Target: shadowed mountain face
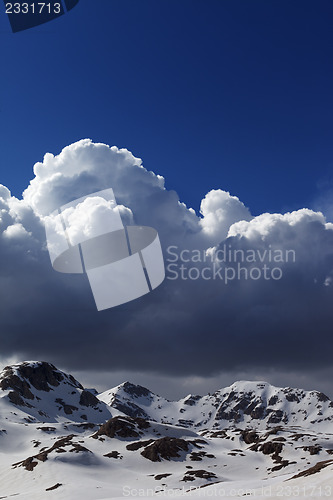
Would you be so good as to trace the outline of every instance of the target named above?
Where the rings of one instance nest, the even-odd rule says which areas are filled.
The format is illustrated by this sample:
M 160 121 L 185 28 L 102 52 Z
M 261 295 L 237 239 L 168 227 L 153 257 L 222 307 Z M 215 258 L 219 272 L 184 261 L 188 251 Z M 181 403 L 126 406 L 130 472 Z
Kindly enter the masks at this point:
M 184 488 L 214 488 L 221 483 L 224 489 L 224 496 L 243 480 L 247 489 L 252 483 L 256 487 L 282 484 L 286 479 L 313 489 L 314 476 L 333 492 L 333 483 L 327 483 L 327 478 L 332 476 L 333 462 L 332 403 L 323 393 L 287 388 L 277 388 L 263 382 L 239 382 L 206 396 L 188 396 L 178 401 L 171 402 L 138 385 L 127 382 L 96 396 L 95 390 L 87 390 L 72 376 L 45 362 L 25 362 L 4 368 L 0 376 L 0 461 L 1 492 L 3 499 L 14 495 L 17 499 L 43 498 L 44 491 L 52 491 L 55 499 L 87 500 L 124 496 L 124 487 L 141 489 L 141 496 L 145 496 L 145 491 L 160 491 L 164 488 L 180 491 Z
M 0 387 L 3 397 L 32 417 L 48 422 L 54 422 L 63 417 L 69 420 L 82 421 L 88 420 L 99 423 L 111 415 L 105 404 L 99 401 L 93 393 L 87 390 L 72 376 L 60 371 L 54 365 L 44 362 L 25 362 L 20 364 L 6 367 L 0 375 Z

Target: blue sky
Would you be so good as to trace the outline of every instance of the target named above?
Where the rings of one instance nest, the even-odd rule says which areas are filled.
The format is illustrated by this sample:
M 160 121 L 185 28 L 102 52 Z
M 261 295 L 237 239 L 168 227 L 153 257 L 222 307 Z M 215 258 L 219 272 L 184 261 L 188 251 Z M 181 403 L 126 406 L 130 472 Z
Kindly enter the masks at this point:
M 197 210 L 201 199 L 211 188 L 222 188 L 239 197 L 255 214 L 296 209 L 305 206 L 313 207 L 320 189 L 330 189 L 333 160 L 332 133 L 333 97 L 332 20 L 333 6 L 331 1 L 219 0 L 81 0 L 73 10 L 61 18 L 37 28 L 13 35 L 3 8 L 0 16 L 1 64 L 0 135 L 1 139 L 1 181 L 18 197 L 32 177 L 32 167 L 47 152 L 58 154 L 64 146 L 83 138 L 127 148 L 143 160 L 145 167 L 165 176 L 167 189 L 176 189 L 182 201 Z

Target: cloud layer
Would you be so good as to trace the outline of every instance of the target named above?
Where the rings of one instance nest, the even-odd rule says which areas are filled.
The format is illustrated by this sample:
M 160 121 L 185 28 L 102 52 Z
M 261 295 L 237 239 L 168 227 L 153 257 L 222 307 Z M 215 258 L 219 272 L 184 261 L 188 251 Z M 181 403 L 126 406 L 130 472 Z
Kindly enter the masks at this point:
M 29 358 L 43 358 L 71 369 L 96 369 L 119 371 L 157 372 L 164 375 L 211 376 L 219 372 L 274 369 L 278 371 L 291 370 L 305 373 L 331 366 L 331 337 L 333 314 L 333 224 L 327 223 L 322 213 L 304 209 L 285 214 L 263 214 L 255 218 L 239 199 L 220 189 L 210 191 L 202 201 L 199 216 L 180 201 L 177 193 L 165 189 L 164 178 L 146 170 L 141 161 L 126 150 L 93 143 L 87 139 L 66 147 L 58 156 L 47 153 L 43 162 L 35 165 L 33 178 L 20 200 L 13 197 L 5 186 L 0 186 L 0 255 L 2 263 L 0 274 L 3 295 L 0 305 L 0 316 L 2 355 Z M 82 275 L 66 275 L 53 271 L 46 248 L 44 222 L 53 210 L 80 197 L 112 186 L 124 222 L 152 226 L 159 232 L 167 267 L 167 280 L 153 292 L 133 302 L 101 312 L 96 311 L 87 279 Z M 67 214 L 72 223 L 73 240 L 83 233 L 88 235 L 105 211 L 116 209 L 99 200 L 90 199 L 91 208 Z M 257 275 L 264 266 L 270 269 L 277 267 L 283 272 L 279 279 Z M 236 273 L 236 278 L 225 281 L 226 268 Z M 285 260 L 286 252 L 293 250 L 295 259 Z M 172 246 L 173 256 L 168 250 Z

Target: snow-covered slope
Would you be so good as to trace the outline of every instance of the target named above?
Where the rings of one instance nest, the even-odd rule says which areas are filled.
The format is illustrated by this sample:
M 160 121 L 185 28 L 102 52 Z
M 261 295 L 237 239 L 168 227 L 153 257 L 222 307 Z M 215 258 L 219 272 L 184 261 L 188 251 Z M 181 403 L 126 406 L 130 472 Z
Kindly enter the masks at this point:
M 26 421 L 38 421 L 51 423 L 64 421 L 101 423 L 110 417 L 110 410 L 90 391 L 86 389 L 72 376 L 60 371 L 54 365 L 44 362 L 26 362 L 6 367 L 0 375 L 0 410 L 2 414 L 6 409 L 16 407 L 18 418 L 22 417 Z
M 87 390 L 71 376 L 44 362 L 25 362 L 5 369 L 0 376 L 0 498 L 16 498 L 20 500 L 97 500 L 130 497 L 149 498 L 154 495 L 179 496 L 222 496 L 227 499 L 244 497 L 263 498 L 263 490 L 272 499 L 299 493 L 295 496 L 333 498 L 333 427 L 331 421 L 332 406 L 328 398 L 316 392 L 306 392 L 294 389 L 279 389 L 264 383 L 238 382 L 207 397 L 189 396 L 177 402 L 170 402 L 139 386 L 126 382 L 96 398 L 93 390 Z M 278 414 L 277 423 L 270 417 Z
M 262 429 L 277 425 L 296 425 L 308 428 L 332 429 L 333 420 L 333 403 L 325 394 L 315 391 L 304 391 L 300 389 L 284 388 L 277 388 L 265 382 L 257 382 L 239 381 L 226 388 L 218 390 L 213 395 L 199 396 L 190 395 L 179 401 L 171 402 L 152 393 L 146 388 L 126 382 L 99 395 L 100 400 L 132 417 L 139 416 L 147 419 L 200 430 L 207 429 L 213 429 L 217 430 L 236 425 L 243 428 L 253 426 Z

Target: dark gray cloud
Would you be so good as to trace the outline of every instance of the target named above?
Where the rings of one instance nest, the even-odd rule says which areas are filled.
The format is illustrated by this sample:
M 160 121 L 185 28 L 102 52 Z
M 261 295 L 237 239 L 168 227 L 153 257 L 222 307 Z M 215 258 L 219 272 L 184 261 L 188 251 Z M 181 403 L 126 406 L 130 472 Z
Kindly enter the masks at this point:
M 320 370 L 330 369 L 331 363 L 333 308 L 333 225 L 327 223 L 323 214 L 304 209 L 287 214 L 264 214 L 253 218 L 240 200 L 221 190 L 214 190 L 207 194 L 201 205 L 201 218 L 181 203 L 176 193 L 165 190 L 163 178 L 145 170 L 140 161 L 126 151 L 85 140 L 65 148 L 59 156 L 47 155 L 42 163 L 35 165 L 35 177 L 20 200 L 13 198 L 5 187 L 0 189 L 1 215 L 0 256 L 2 264 L 0 274 L 2 297 L 0 304 L 1 357 L 24 359 L 44 359 L 73 371 L 94 370 L 109 372 L 157 373 L 159 377 L 178 377 L 184 381 L 212 380 L 228 380 L 227 374 L 264 374 L 289 372 L 310 378 Z M 167 266 L 167 279 L 153 292 L 127 304 L 97 312 L 87 279 L 84 275 L 61 274 L 52 270 L 46 246 L 43 219 L 55 208 L 76 198 L 112 186 L 118 202 L 132 212 L 136 224 L 153 226 L 159 232 Z M 220 258 L 235 250 L 239 251 L 237 259 Z M 226 266 L 229 279 L 235 272 L 234 279 L 225 280 Z M 273 277 L 270 273 L 273 268 L 278 268 Z M 240 279 L 236 279 L 240 264 Z M 173 255 L 167 250 L 172 245 Z
M 86 387 L 96 387 L 100 393 L 128 380 L 148 388 L 155 393 L 170 400 L 181 399 L 189 394 L 204 395 L 231 385 L 236 381 L 251 380 L 268 382 L 278 387 L 288 387 L 301 388 L 307 390 L 320 390 L 333 399 L 333 393 L 331 381 L 333 374 L 333 368 L 313 370 L 309 373 L 297 371 L 278 371 L 274 369 L 265 369 L 261 370 L 255 367 L 250 367 L 241 371 L 223 371 L 214 376 L 177 376 L 146 372 L 110 371 L 83 370 L 74 372 L 75 377 Z

